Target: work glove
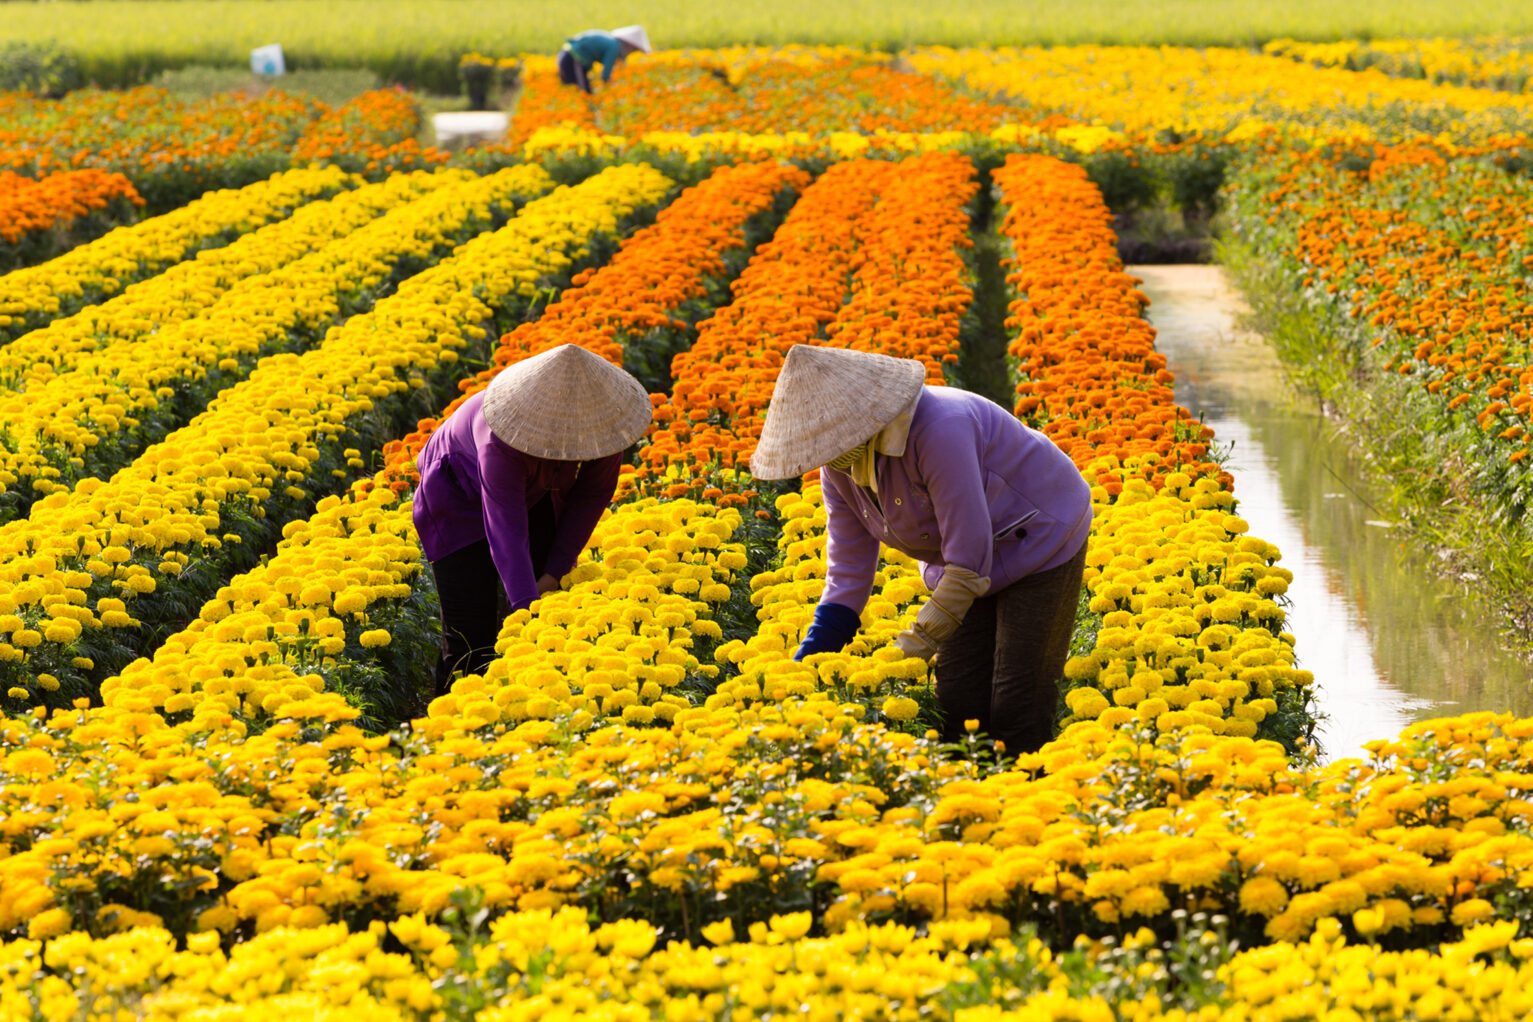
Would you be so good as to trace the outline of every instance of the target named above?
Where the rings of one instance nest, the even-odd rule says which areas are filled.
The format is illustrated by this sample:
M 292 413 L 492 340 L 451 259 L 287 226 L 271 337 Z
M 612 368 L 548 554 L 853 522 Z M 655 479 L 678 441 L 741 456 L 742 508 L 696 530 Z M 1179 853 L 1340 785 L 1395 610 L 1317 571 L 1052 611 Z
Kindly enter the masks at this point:
M 821 603 L 816 606 L 814 620 L 794 655 L 795 662 L 813 654 L 825 652 L 839 652 L 854 638 L 860 626 L 860 618 L 858 614 L 846 606 L 834 603 Z
M 931 661 L 942 643 L 956 631 L 975 600 L 987 593 L 991 580 L 959 566 L 947 565 L 933 593 L 920 610 L 912 627 L 900 633 L 893 642 L 905 657 Z

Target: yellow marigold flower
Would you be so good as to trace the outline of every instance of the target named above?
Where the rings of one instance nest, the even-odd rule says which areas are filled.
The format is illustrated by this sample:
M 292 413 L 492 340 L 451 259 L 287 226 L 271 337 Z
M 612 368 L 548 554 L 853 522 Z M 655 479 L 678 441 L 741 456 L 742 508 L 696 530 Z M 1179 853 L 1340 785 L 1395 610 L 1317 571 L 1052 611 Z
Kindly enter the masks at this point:
M 884 701 L 881 707 L 882 714 L 889 719 L 902 722 L 909 721 L 915 718 L 919 712 L 919 705 L 916 700 L 906 697 L 892 697 Z
M 732 943 L 735 939 L 734 923 L 727 918 L 702 927 L 701 932 L 703 937 L 716 946 L 723 946 Z
M 72 925 L 72 919 L 68 912 L 58 907 L 53 907 L 34 916 L 28 926 L 28 937 L 34 940 L 45 940 L 68 932 Z
M 1158 916 L 1169 910 L 1170 905 L 1166 896 L 1158 885 L 1145 885 L 1131 890 L 1121 901 L 1122 910 L 1125 915 L 1140 915 L 1152 917 Z
M 1454 924 L 1463 927 L 1467 927 L 1495 916 L 1495 909 L 1493 904 L 1484 899 L 1474 898 L 1462 902 L 1455 906 L 1451 913 L 1451 919 Z
M 812 924 L 812 913 L 802 912 L 770 916 L 769 927 L 772 933 L 786 940 L 796 940 L 806 936 Z
M 389 645 L 391 641 L 391 634 L 385 629 L 373 629 L 362 632 L 359 638 L 359 643 L 365 648 L 375 648 Z
M 1239 901 L 1242 909 L 1247 912 L 1271 917 L 1281 911 L 1287 904 L 1289 896 L 1283 885 L 1271 877 L 1257 876 L 1246 881 L 1242 886 L 1239 893 Z
M 634 725 L 642 725 L 651 723 L 655 717 L 655 712 L 652 707 L 635 704 L 623 708 L 621 715 L 623 722 Z

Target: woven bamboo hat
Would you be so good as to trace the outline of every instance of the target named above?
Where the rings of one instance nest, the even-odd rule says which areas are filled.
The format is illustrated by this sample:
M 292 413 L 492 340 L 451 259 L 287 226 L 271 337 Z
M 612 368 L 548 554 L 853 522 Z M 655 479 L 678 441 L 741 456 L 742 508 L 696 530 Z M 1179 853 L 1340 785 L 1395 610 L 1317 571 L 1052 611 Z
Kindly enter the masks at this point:
M 649 395 L 632 375 L 590 351 L 573 344 L 564 344 L 506 368 L 489 383 L 482 404 L 482 413 L 491 430 L 501 440 L 520 451 L 541 458 L 563 460 L 588 460 L 621 452 L 645 433 L 653 415 Z
M 612 30 L 611 35 L 634 48 L 647 54 L 654 52 L 644 27 L 636 25 L 622 27 Z
M 829 462 L 873 437 L 906 409 L 922 390 L 927 373 L 921 362 L 854 350 L 800 344 L 790 348 L 774 388 L 759 444 L 750 461 L 752 475 L 767 480 L 794 478 Z

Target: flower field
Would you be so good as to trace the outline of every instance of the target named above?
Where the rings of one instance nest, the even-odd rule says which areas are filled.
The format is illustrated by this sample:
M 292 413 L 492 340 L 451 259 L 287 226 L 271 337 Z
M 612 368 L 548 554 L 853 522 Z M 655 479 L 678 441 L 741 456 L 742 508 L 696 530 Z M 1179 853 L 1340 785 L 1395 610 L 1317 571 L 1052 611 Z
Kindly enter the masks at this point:
M 683 52 L 635 61 L 588 101 L 533 57 L 509 139 L 451 154 L 419 148 L 409 97 L 384 90 L 332 110 L 275 93 L 184 109 L 156 90 L 0 99 L 0 205 L 17 208 L 12 270 L 0 280 L 0 1017 L 17 1019 L 464 1018 L 1112 1020 L 1522 1019 L 1533 1003 L 1533 721 L 1487 711 L 1422 722 L 1369 744 L 1367 758 L 1323 762 L 1312 745 L 1317 685 L 1287 624 L 1289 572 L 1276 545 L 1252 534 L 1215 433 L 1178 404 L 1139 283 L 1119 258 L 1115 197 L 1219 207 L 1236 242 L 1426 417 L 1513 536 L 1526 519 L 1532 398 L 1527 102 L 1480 63 L 1422 73 L 1284 43 L 1263 52 L 1088 47 L 913 51 L 901 66 L 845 47 Z M 855 639 L 844 651 L 793 660 L 826 582 L 826 508 L 816 472 L 791 483 L 755 481 L 747 468 L 789 348 L 812 343 L 921 360 L 931 386 L 970 385 L 984 344 L 1014 413 L 1066 452 L 1089 482 L 1094 520 L 1054 742 L 999 764 L 981 735 L 943 745 L 929 668 L 891 645 L 927 593 L 913 560 L 887 549 Z M 439 601 L 411 519 L 417 456 L 440 425 L 505 367 L 572 343 L 628 369 L 650 393 L 654 423 L 626 458 L 613 503 L 560 588 L 503 619 L 492 664 L 432 698 Z M 66 237 L 71 217 L 124 221 Z M 38 231 L 66 250 L 42 259 Z

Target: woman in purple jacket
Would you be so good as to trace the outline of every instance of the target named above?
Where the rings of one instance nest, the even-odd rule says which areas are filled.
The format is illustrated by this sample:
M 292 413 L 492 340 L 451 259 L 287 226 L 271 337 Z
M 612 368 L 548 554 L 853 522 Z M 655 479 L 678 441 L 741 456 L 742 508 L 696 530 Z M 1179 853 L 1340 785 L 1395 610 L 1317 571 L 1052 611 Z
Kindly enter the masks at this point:
M 1010 754 L 1035 750 L 1052 738 L 1057 687 L 1068 652 L 1083 574 L 1091 518 L 1090 489 L 1068 456 L 1005 409 L 980 396 L 950 387 L 927 387 L 921 362 L 843 349 L 798 345 L 788 351 L 750 469 L 761 479 L 790 479 L 818 466 L 828 521 L 826 585 L 796 659 L 845 647 L 855 635 L 875 578 L 881 542 L 918 559 L 931 596 L 896 644 L 906 655 L 936 661 L 936 694 L 944 716 L 944 738 L 955 742 L 972 719 Z
M 472 396 L 435 431 L 418 458 L 420 481 L 413 501 L 413 519 L 435 578 L 441 606 L 442 642 L 436 677 L 437 695 L 446 692 L 454 672 L 479 673 L 491 662 L 500 625 L 509 611 L 530 606 L 539 596 L 559 587 L 559 579 L 571 570 L 615 492 L 623 451 L 646 432 L 653 412 L 648 395 L 635 378 L 594 353 L 573 345 L 562 345 L 503 370 L 482 393 Z

